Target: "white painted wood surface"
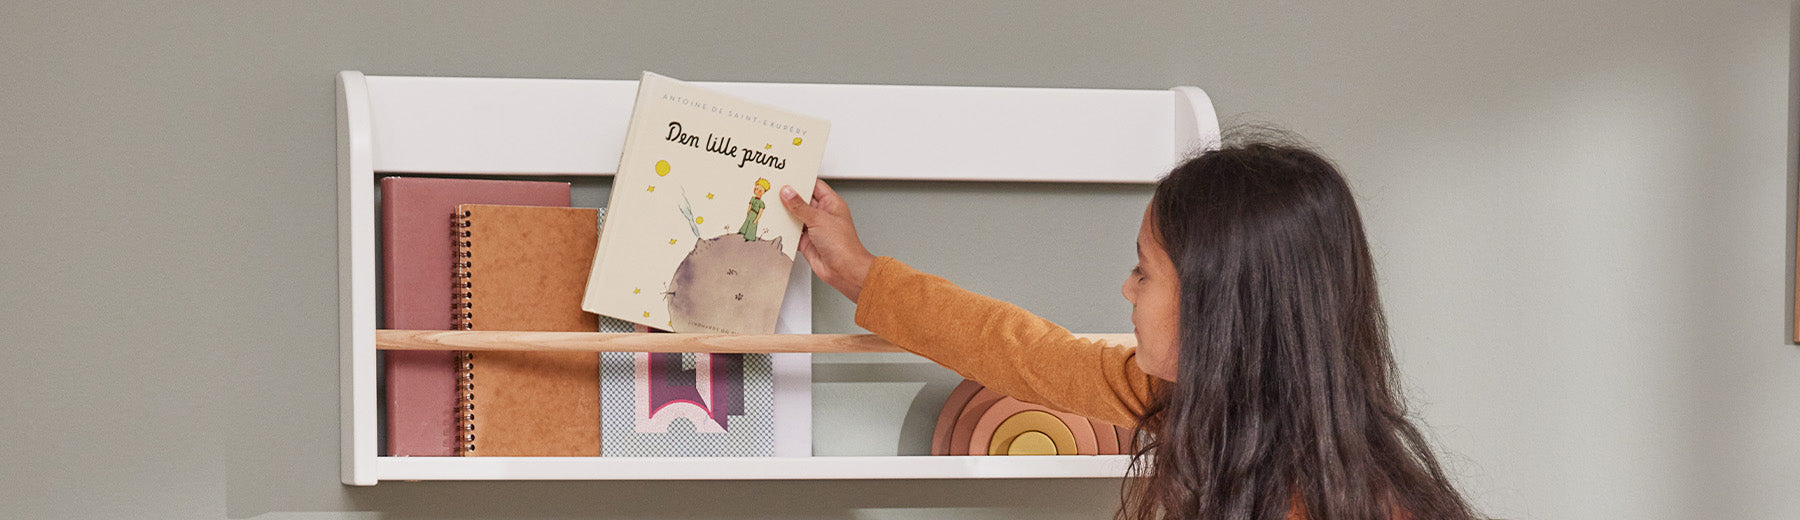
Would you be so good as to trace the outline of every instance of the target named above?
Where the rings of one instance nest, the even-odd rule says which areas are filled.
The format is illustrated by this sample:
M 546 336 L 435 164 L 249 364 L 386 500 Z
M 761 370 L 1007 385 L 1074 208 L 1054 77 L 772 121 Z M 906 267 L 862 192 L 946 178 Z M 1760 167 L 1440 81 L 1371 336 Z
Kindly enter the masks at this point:
M 374 180 L 367 91 L 361 73 L 345 72 L 338 77 L 338 185 L 340 357 L 341 478 L 345 484 L 372 485 L 376 480 L 373 461 L 377 455 L 378 435 L 376 360 L 374 333 L 377 325 L 375 262 L 379 252 L 375 249 Z
M 696 82 L 735 95 L 831 120 L 833 128 L 820 176 L 829 179 L 954 180 L 1149 183 L 1196 147 L 1215 140 L 1218 132 L 1210 101 L 1192 86 L 1170 91 Z M 636 80 L 557 80 L 478 78 L 374 77 L 366 77 L 376 172 L 408 173 L 608 175 L 616 170 L 636 87 Z
M 1023 478 L 1119 477 L 1128 461 L 1122 456 L 1010 457 L 592 458 L 381 457 L 377 454 L 375 244 L 374 190 L 377 172 L 485 175 L 610 175 L 616 168 L 636 81 L 368 76 L 347 70 L 338 75 L 338 181 L 342 482 L 370 486 L 381 480 Z M 719 90 L 833 120 L 833 134 L 820 176 L 831 179 L 1150 183 L 1183 157 L 1218 143 L 1218 126 L 1211 102 L 1200 88 L 1178 87 L 1167 91 L 760 83 L 703 83 Z M 785 306 L 782 314 L 797 326 L 803 314 L 810 332 L 810 305 Z
M 757 457 L 713 458 L 495 457 L 378 457 L 379 480 L 790 480 L 989 478 L 1117 478 L 1127 470 L 1129 455 L 1076 456 L 893 456 L 781 458 Z

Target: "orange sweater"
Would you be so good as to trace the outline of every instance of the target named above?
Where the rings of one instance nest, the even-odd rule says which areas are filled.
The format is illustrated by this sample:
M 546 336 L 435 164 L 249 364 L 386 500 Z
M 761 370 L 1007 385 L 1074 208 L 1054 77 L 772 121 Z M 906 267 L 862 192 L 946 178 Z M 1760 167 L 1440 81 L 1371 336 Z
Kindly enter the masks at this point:
M 1014 398 L 1114 424 L 1134 427 L 1148 400 L 1151 385 L 1164 383 L 1144 373 L 1135 363 L 1135 348 L 1076 338 L 1068 330 L 1011 304 L 967 291 L 942 278 L 917 271 L 891 257 L 877 258 L 863 283 L 855 315 L 855 323 L 901 347 Z M 1288 520 L 1305 520 L 1297 496 Z
M 967 291 L 940 277 L 919 272 L 888 256 L 875 260 L 860 292 L 855 315 L 855 323 L 891 342 L 1016 399 L 1132 428 L 1144 408 L 1154 379 L 1136 366 L 1134 348 L 1078 338 L 1067 330 L 1011 304 Z
M 1136 418 L 1145 408 L 1152 385 L 1165 383 L 1144 373 L 1135 363 L 1135 348 L 1076 338 L 1067 330 L 1011 304 L 967 291 L 942 278 L 917 271 L 890 257 L 876 259 L 863 283 L 855 315 L 855 323 L 901 347 L 1016 399 L 1127 427 L 1136 426 Z M 1304 520 L 1305 515 L 1297 494 L 1289 520 Z M 1393 518 L 1406 519 L 1407 515 L 1395 510 Z

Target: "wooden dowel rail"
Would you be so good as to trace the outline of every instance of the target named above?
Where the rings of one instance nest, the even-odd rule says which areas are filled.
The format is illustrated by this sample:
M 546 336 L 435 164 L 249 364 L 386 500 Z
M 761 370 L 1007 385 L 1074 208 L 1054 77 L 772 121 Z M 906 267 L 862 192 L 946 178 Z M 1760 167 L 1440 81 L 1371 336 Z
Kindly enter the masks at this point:
M 875 335 L 829 334 L 769 334 L 763 335 L 635 333 L 502 331 L 385 330 L 377 330 L 376 345 L 379 350 L 541 351 L 650 352 L 771 353 L 817 353 L 906 352 L 899 347 Z M 1081 337 L 1132 346 L 1136 342 L 1132 334 L 1077 334 Z

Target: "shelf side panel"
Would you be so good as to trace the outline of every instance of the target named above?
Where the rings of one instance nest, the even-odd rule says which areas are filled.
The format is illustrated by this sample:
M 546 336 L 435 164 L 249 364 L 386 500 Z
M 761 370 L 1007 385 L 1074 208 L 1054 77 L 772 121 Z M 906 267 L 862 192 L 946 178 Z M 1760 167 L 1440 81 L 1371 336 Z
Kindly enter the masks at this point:
M 376 481 L 374 469 L 377 445 L 376 363 L 374 293 L 375 288 L 374 199 L 368 100 L 364 76 L 353 71 L 339 73 L 337 84 L 338 122 L 337 200 L 338 222 L 340 361 L 341 480 L 348 485 L 373 485 Z

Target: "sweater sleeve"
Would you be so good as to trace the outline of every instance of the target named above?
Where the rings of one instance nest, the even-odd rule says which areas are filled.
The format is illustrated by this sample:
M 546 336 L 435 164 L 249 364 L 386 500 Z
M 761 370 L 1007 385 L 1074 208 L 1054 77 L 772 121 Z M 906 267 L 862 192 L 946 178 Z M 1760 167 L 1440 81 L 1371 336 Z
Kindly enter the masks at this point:
M 860 292 L 854 320 L 858 325 L 907 350 L 920 355 L 1011 397 L 1116 425 L 1135 426 L 1138 415 L 1144 412 L 1154 382 L 1135 363 L 1135 348 L 1079 338 L 1066 329 L 1008 303 L 967 291 L 940 277 L 919 272 L 892 258 L 882 256 L 874 262 Z

